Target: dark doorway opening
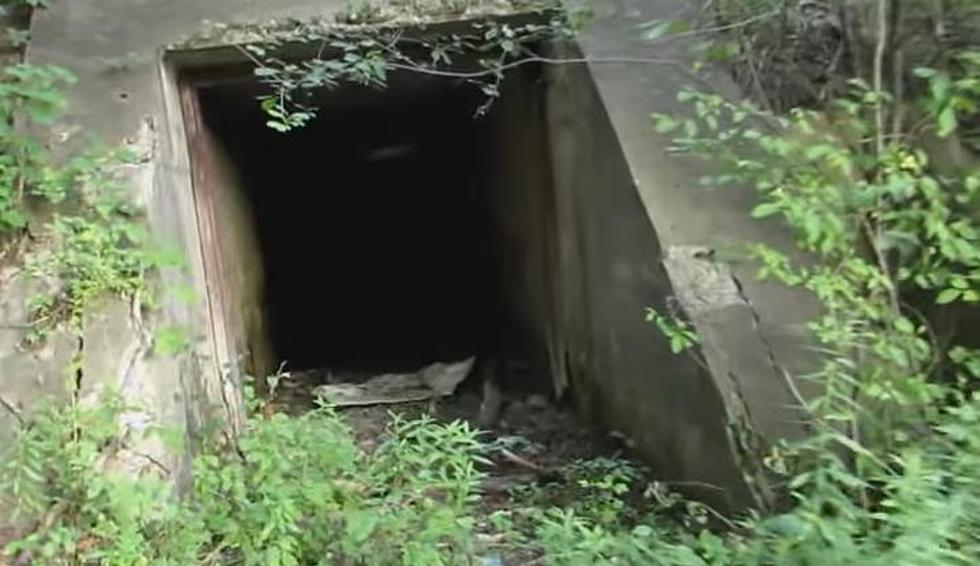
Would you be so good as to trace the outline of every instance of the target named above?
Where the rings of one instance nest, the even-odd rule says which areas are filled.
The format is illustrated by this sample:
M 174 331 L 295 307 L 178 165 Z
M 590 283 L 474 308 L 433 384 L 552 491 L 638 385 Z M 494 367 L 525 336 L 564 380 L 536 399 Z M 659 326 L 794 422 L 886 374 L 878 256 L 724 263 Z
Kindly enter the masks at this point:
M 535 343 L 531 297 L 540 295 L 545 278 L 527 273 L 526 264 L 541 254 L 550 194 L 550 164 L 538 69 L 526 68 L 506 79 L 504 99 L 496 102 L 486 117 L 473 115 L 484 99 L 473 84 L 415 74 L 395 74 L 383 90 L 352 86 L 328 92 L 317 101 L 318 117 L 304 128 L 282 134 L 270 129 L 256 99 L 262 87 L 246 77 L 192 83 L 202 140 L 214 155 L 196 160 L 195 191 L 213 191 L 215 259 L 222 273 L 208 275 L 221 286 L 227 318 L 241 318 L 232 324 L 255 327 L 231 330 L 243 337 L 234 348 L 249 350 L 253 373 L 285 362 L 290 369 L 330 368 L 374 372 L 411 370 L 436 361 L 490 355 L 502 351 L 545 364 L 544 346 Z M 256 360 L 259 342 L 265 342 L 265 355 Z M 240 208 L 242 213 L 225 217 L 228 208 Z M 257 299 L 261 313 L 248 315 Z
M 458 359 L 485 347 L 493 322 L 493 268 L 487 245 L 487 218 L 479 200 L 476 151 L 479 126 L 472 116 L 474 105 L 471 89 L 442 84 L 425 91 L 399 95 L 352 88 L 328 98 L 310 126 L 284 134 L 269 129 L 254 100 L 232 86 L 218 86 L 201 90 L 203 116 L 239 171 L 243 196 L 248 199 L 254 218 L 265 274 L 264 298 L 274 356 L 296 369 L 338 366 L 387 371 L 419 366 L 435 359 Z

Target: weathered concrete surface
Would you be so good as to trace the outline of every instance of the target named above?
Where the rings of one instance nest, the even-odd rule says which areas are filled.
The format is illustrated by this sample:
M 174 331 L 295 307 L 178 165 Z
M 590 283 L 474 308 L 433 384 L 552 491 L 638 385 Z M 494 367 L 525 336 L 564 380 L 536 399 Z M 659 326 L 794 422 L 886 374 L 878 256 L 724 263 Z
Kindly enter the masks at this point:
M 714 266 L 690 250 L 756 241 L 782 245 L 789 242 L 777 226 L 750 220 L 751 194 L 738 191 L 706 193 L 697 189 L 698 167 L 665 154 L 666 141 L 655 137 L 645 117 L 652 111 L 677 112 L 673 97 L 686 78 L 672 66 L 597 63 L 587 66 L 554 66 L 548 73 L 547 113 L 553 161 L 555 235 L 532 253 L 549 260 L 550 293 L 531 291 L 527 302 L 551 301 L 535 314 L 552 318 L 542 330 L 548 337 L 551 364 L 560 385 L 570 385 L 582 407 L 631 438 L 667 479 L 712 485 L 701 493 L 722 505 L 734 508 L 766 496 L 755 465 L 739 469 L 738 463 L 756 459 L 752 438 L 795 434 L 793 400 L 781 373 L 805 368 L 803 326 L 813 309 L 803 297 L 777 286 L 755 282 L 748 265 Z M 154 233 L 184 250 L 188 266 L 163 274 L 164 285 L 190 284 L 200 299 L 196 305 L 167 301 L 156 323 L 180 325 L 193 330 L 193 351 L 170 366 L 141 366 L 132 379 L 154 383 L 145 392 L 165 399 L 163 417 L 193 432 L 216 414 L 235 424 L 240 414 L 236 387 L 220 366 L 230 347 L 214 335 L 208 314 L 201 245 L 196 227 L 183 122 L 172 69 L 161 63 L 162 49 L 209 28 L 208 22 L 243 23 L 328 13 L 342 8 L 343 0 L 74 0 L 59 2 L 36 19 L 29 59 L 66 66 L 79 76 L 68 115 L 50 133 L 53 139 L 78 143 L 92 134 L 110 143 L 150 137 L 152 151 L 136 190 L 147 205 Z M 685 3 L 665 0 L 595 0 L 596 21 L 580 41 L 586 56 L 667 59 L 680 55 L 674 46 L 645 44 L 633 38 L 637 24 L 658 17 L 673 17 Z M 106 336 L 85 349 L 88 371 L 119 374 L 120 361 L 143 342 L 131 317 L 117 304 L 90 330 Z M 689 358 L 671 354 L 664 339 L 642 319 L 645 305 L 663 309 L 673 295 L 678 295 L 703 338 L 704 368 Z M 717 284 L 696 292 L 683 289 L 708 271 Z
M 496 286 L 505 295 L 498 298 L 507 322 L 501 332 L 508 343 L 499 345 L 504 348 L 520 345 L 522 352 L 512 352 L 530 363 L 531 375 L 545 376 L 551 373 L 558 389 L 562 387 L 560 374 L 551 371 L 552 363 L 549 354 L 555 326 L 554 307 L 558 295 L 553 280 L 557 263 L 557 225 L 551 169 L 547 165 L 551 160 L 545 95 L 540 68 L 522 67 L 510 75 L 501 90 L 503 96 L 494 103 L 488 116 L 480 120 L 486 130 L 481 155 L 481 170 L 478 175 L 487 184 L 479 190 L 484 196 L 489 218 L 491 245 L 494 255 Z
M 806 373 L 813 358 L 809 353 L 805 323 L 817 312 L 813 300 L 799 292 L 756 280 L 752 264 L 719 265 L 709 250 L 726 250 L 744 243 L 763 242 L 793 254 L 792 240 L 778 225 L 749 218 L 754 199 L 750 190 L 704 191 L 696 186 L 704 166 L 667 154 L 668 140 L 656 136 L 647 117 L 653 112 L 680 113 L 675 94 L 684 86 L 698 86 L 681 70 L 686 61 L 681 42 L 644 43 L 636 30 L 641 22 L 677 18 L 685 4 L 664 0 L 606 0 L 592 3 L 595 19 L 580 39 L 582 54 L 590 59 L 635 59 L 645 63 L 590 62 L 591 81 L 581 69 L 558 66 L 552 74 L 566 85 L 553 87 L 556 118 L 565 122 L 553 125 L 557 192 L 579 185 L 587 172 L 560 174 L 565 166 L 596 159 L 603 152 L 622 151 L 626 168 L 614 176 L 593 173 L 591 192 L 604 195 L 589 201 L 569 237 L 580 249 L 564 251 L 569 256 L 577 254 L 589 268 L 583 297 L 592 313 L 592 375 L 601 380 L 595 387 L 600 412 L 634 438 L 642 451 L 668 466 L 667 475 L 725 486 L 742 485 L 747 491 L 730 490 L 727 499 L 733 507 L 769 498 L 759 463 L 759 440 L 800 434 L 798 404 L 786 376 Z M 665 296 L 676 296 L 702 338 L 701 353 L 707 368 L 695 368 L 672 355 L 650 329 L 629 319 L 646 304 L 662 309 Z M 607 112 L 611 127 L 601 143 L 592 141 L 603 126 L 585 122 L 584 112 L 594 101 L 576 99 L 593 87 L 600 105 Z M 716 89 L 733 94 L 732 86 L 720 75 L 710 79 Z M 611 208 L 616 190 L 622 193 L 620 209 Z M 704 281 L 714 281 L 701 290 L 691 288 Z M 737 474 L 732 467 L 736 461 L 744 465 Z M 669 277 L 660 275 L 661 259 Z M 602 226 L 600 218 L 618 219 Z M 644 219 L 636 218 L 636 210 L 644 210 Z M 605 205 L 609 213 L 594 212 Z
M 59 2 L 36 16 L 27 58 L 33 63 L 54 64 L 69 68 L 80 80 L 70 94 L 70 106 L 63 119 L 43 133 L 57 151 L 68 152 L 85 147 L 93 138 L 107 144 L 129 144 L 142 156 L 139 163 L 122 172 L 131 183 L 134 199 L 146 208 L 153 233 L 160 240 L 183 251 L 186 265 L 165 271 L 158 282 L 164 292 L 164 303 L 158 313 L 140 313 L 117 300 L 109 300 L 85 316 L 80 385 L 83 399 L 107 384 L 146 411 L 127 415 L 127 422 L 136 427 L 165 426 L 195 434 L 219 421 L 234 426 L 241 420 L 239 390 L 231 371 L 218 365 L 218 348 L 209 321 L 196 220 L 189 185 L 187 152 L 176 91 L 161 61 L 163 47 L 200 33 L 214 22 L 259 21 L 322 14 L 343 6 L 343 1 L 249 0 L 228 2 L 101 0 Z M 78 351 L 78 341 L 53 337 L 42 352 L 19 352 L 15 347 L 23 332 L 0 328 L 0 390 L 25 407 L 39 397 L 65 395 L 75 384 L 65 385 L 64 373 L 69 357 Z M 192 341 L 190 352 L 176 357 L 153 356 L 152 339 L 155 330 L 172 324 L 189 330 Z M 186 454 L 166 452 L 159 443 L 150 443 L 138 449 L 179 472 L 186 471 Z M 5 281 L 0 310 L 25 305 L 24 291 L 11 290 Z M 187 303 L 166 290 L 189 287 L 198 300 Z M 4 324 L 25 324 L 26 312 L 4 313 Z M 10 433 L 9 415 L 1 415 L 0 430 Z
M 15 268 L 0 269 L 0 459 L 18 427 L 20 418 L 24 418 L 40 399 L 48 399 L 54 401 L 67 399 L 75 378 L 70 372 L 70 362 L 79 349 L 78 340 L 68 333 L 57 332 L 49 336 L 44 343 L 35 348 L 23 348 L 30 331 L 30 318 L 29 305 L 38 289 L 37 283 L 23 271 Z
M 694 482 L 707 488 L 694 490 L 719 507 L 732 508 L 752 499 L 733 456 L 726 429 L 729 413 L 718 383 L 689 357 L 671 354 L 665 339 L 643 317 L 647 305 L 665 312 L 668 298 L 674 294 L 671 279 L 660 264 L 663 253 L 619 140 L 584 67 L 560 67 L 551 71 L 549 109 L 559 232 L 558 311 L 554 349 L 556 361 L 583 408 L 608 426 L 628 436 L 638 451 L 654 463 L 657 474 L 669 481 Z

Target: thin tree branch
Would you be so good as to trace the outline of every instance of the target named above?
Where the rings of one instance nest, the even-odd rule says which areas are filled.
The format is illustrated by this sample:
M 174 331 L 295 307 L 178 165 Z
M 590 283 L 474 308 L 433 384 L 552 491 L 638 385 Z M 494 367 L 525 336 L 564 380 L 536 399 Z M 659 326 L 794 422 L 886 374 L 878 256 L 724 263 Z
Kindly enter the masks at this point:
M 884 250 L 881 249 L 879 242 L 878 227 L 873 227 L 866 214 L 862 214 L 860 221 L 870 245 L 879 269 L 886 280 L 888 294 L 890 303 L 894 313 L 900 314 L 900 304 L 898 294 L 897 287 L 891 273 Z
M 883 88 L 883 70 L 885 53 L 888 41 L 888 0 L 877 0 L 877 42 L 874 56 L 873 77 L 873 85 L 875 96 L 876 153 L 879 158 L 883 155 L 885 146 L 884 141 L 885 130 L 884 119 Z
M 670 34 L 652 41 L 662 40 L 664 41 L 683 37 L 694 36 L 733 30 L 734 29 L 742 28 L 779 14 L 779 10 L 772 10 L 739 21 L 712 27 L 701 28 L 678 32 Z
M 559 59 L 554 59 L 538 56 L 533 56 L 517 60 L 495 67 L 478 71 L 455 71 L 443 70 L 421 66 L 397 64 L 389 64 L 390 69 L 403 70 L 444 77 L 468 79 L 475 79 L 497 74 L 497 73 L 528 64 L 538 63 L 552 65 L 589 64 L 625 64 L 648 65 L 664 65 L 676 67 L 686 70 L 686 66 L 678 60 L 635 57 L 590 57 Z
M 0 403 L 18 422 L 21 427 L 25 426 L 26 422 L 20 410 L 13 404 L 1 395 L 0 396 Z

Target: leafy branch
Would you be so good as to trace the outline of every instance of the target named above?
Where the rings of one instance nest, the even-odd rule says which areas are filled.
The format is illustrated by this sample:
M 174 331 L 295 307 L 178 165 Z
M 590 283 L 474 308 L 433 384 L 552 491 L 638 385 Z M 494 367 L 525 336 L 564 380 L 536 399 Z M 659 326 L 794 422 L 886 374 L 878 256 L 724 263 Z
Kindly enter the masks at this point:
M 404 71 L 462 79 L 478 88 L 487 98 L 475 112 L 484 113 L 499 95 L 505 71 L 521 65 L 548 60 L 534 51 L 543 42 L 570 38 L 574 33 L 571 19 L 562 11 L 539 23 L 513 24 L 491 20 L 468 23 L 470 31 L 446 34 L 425 32 L 409 35 L 404 30 L 370 26 L 325 28 L 321 26 L 300 27 L 284 35 L 271 34 L 263 40 L 239 48 L 256 66 L 253 74 L 273 92 L 260 98 L 261 107 L 269 117 L 268 126 L 282 132 L 305 125 L 317 114 L 310 94 L 319 89 L 332 89 L 346 83 L 383 88 L 391 71 Z M 319 46 L 314 57 L 299 61 L 285 60 L 274 54 L 287 43 L 298 41 Z

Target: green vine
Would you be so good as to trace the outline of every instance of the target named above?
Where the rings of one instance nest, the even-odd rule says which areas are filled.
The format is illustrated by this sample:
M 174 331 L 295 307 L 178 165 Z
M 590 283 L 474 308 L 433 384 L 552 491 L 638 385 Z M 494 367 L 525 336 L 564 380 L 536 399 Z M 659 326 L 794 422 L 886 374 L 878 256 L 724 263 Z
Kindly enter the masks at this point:
M 32 299 L 32 331 L 28 337 L 29 343 L 43 339 L 52 328 L 64 322 L 75 332 L 80 332 L 82 314 L 93 300 L 108 293 L 135 300 L 144 306 L 153 306 L 153 296 L 145 275 L 153 269 L 180 261 L 174 254 L 152 245 L 142 225 L 141 212 L 132 205 L 118 171 L 137 157 L 123 150 L 91 151 L 56 162 L 35 138 L 24 133 L 24 126 L 50 124 L 67 105 L 62 88 L 74 82 L 74 76 L 61 68 L 20 64 L 4 68 L 0 89 L 0 236 L 24 236 L 29 227 L 33 239 L 40 238 L 44 243 L 28 257 L 27 271 L 42 283 L 42 290 Z M 34 221 L 33 210 L 54 208 L 40 217 L 50 217 L 39 226 L 30 226 Z
M 268 126 L 282 132 L 302 127 L 316 116 L 316 108 L 312 101 L 312 93 L 322 89 L 333 89 L 343 84 L 353 84 L 384 88 L 391 72 L 408 72 L 432 75 L 465 81 L 481 91 L 487 99 L 476 110 L 477 114 L 485 113 L 499 95 L 508 68 L 542 59 L 538 49 L 546 42 L 571 38 L 584 20 L 581 12 L 535 8 L 531 23 L 513 23 L 492 19 L 478 19 L 465 24 L 464 30 L 444 33 L 425 26 L 411 29 L 375 22 L 381 16 L 366 4 L 352 12 L 348 11 L 337 18 L 341 23 L 332 25 L 301 23 L 291 30 L 267 34 L 263 39 L 245 45 L 242 49 L 256 66 L 254 74 L 271 92 L 260 98 L 261 107 L 269 117 Z M 298 61 L 277 56 L 286 45 L 298 43 L 317 47 L 315 55 Z

